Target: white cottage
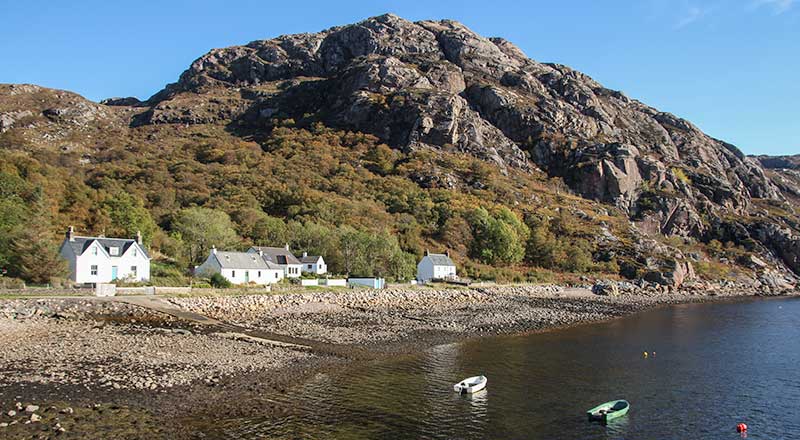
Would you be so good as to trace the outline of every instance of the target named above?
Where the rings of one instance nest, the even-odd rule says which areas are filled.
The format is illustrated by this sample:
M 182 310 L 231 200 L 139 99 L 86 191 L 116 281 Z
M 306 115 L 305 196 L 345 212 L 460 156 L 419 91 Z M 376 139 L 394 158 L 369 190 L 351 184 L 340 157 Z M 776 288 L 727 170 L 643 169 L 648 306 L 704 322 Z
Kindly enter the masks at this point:
M 302 264 L 302 272 L 320 275 L 327 273 L 327 267 L 325 262 L 322 256 L 310 256 L 304 251 L 302 257 L 299 259 Z
M 232 283 L 237 285 L 248 284 L 268 285 L 278 282 L 284 278 L 284 269 L 264 259 L 262 255 L 255 253 L 220 251 L 213 247 L 209 256 L 203 264 L 195 268 L 195 273 L 199 275 L 210 276 L 216 273 L 220 274 Z
M 432 280 L 449 279 L 453 279 L 457 277 L 455 265 L 449 255 L 449 251 L 444 254 L 434 254 L 430 253 L 426 250 L 423 259 L 418 263 L 417 274 L 417 280 L 421 282 L 427 282 Z
M 279 247 L 274 247 L 252 246 L 247 252 L 249 253 L 262 255 L 265 261 L 272 263 L 283 269 L 285 278 L 300 278 L 302 270 L 302 264 L 292 253 L 289 249 L 289 245 L 287 243 L 283 248 Z
M 65 239 L 60 248 L 60 255 L 68 262 L 70 273 L 70 279 L 78 283 L 86 284 L 107 283 L 119 280 L 136 282 L 150 280 L 150 258 L 142 243 L 141 233 L 137 233 L 136 239 L 78 236 L 74 232 L 74 228 L 70 226 L 66 234 Z

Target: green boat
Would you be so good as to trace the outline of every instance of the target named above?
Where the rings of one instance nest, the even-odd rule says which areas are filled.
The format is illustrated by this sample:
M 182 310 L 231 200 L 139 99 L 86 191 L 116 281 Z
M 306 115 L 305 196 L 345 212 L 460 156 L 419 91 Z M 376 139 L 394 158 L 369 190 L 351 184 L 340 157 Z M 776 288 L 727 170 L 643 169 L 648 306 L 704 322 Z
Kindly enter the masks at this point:
M 613 401 L 607 402 L 600 405 L 587 411 L 587 413 L 589 420 L 597 420 L 607 422 L 627 414 L 630 407 L 629 401 L 624 400 L 617 400 Z

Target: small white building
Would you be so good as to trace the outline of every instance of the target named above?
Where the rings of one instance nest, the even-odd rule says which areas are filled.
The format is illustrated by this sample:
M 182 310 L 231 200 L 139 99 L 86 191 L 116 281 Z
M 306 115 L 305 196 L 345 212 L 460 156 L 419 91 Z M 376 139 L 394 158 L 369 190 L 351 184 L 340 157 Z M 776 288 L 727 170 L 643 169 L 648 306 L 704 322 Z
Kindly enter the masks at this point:
M 455 279 L 457 276 L 456 271 L 456 267 L 449 255 L 449 251 L 444 254 L 434 254 L 430 253 L 426 250 L 424 256 L 418 264 L 417 271 L 417 280 L 420 282 L 427 282 L 432 280 Z
M 68 262 L 70 274 L 69 278 L 76 283 L 88 284 L 107 283 L 119 280 L 133 282 L 149 281 L 150 276 L 150 258 L 142 243 L 141 233 L 137 233 L 136 239 L 130 239 L 82 236 L 75 235 L 74 228 L 70 226 L 59 251 L 60 255 Z
M 195 268 L 195 273 L 199 275 L 210 276 L 216 273 L 220 274 L 233 284 L 240 285 L 252 284 L 263 285 L 273 284 L 284 278 L 284 269 L 266 260 L 257 253 L 219 251 L 213 247 L 208 258 L 203 264 Z
M 300 278 L 302 270 L 302 264 L 292 253 L 289 249 L 289 245 L 287 243 L 283 248 L 279 247 L 273 247 L 253 246 L 246 252 L 250 253 L 262 255 L 265 261 L 272 263 L 283 269 L 285 278 Z
M 327 267 L 325 262 L 322 256 L 310 256 L 304 251 L 302 257 L 299 259 L 302 264 L 301 272 L 308 273 L 319 275 L 327 273 Z

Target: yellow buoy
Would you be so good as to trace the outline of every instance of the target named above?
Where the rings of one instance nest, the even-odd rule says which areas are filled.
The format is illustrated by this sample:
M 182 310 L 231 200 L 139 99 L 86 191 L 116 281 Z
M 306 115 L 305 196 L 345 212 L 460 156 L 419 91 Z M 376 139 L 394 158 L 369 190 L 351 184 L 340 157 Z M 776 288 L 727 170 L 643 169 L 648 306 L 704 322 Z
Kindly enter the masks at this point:
M 648 352 L 644 351 L 646 352 L 643 352 L 643 357 L 646 358 L 648 357 Z

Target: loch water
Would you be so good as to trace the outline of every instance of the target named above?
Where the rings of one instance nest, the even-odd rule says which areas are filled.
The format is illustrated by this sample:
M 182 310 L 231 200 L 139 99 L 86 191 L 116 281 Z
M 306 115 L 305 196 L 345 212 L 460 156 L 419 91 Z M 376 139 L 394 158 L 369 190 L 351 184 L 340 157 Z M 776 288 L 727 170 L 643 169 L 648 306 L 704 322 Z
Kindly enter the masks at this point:
M 285 417 L 262 417 L 230 421 L 225 429 L 231 438 L 310 439 L 618 439 L 741 439 L 735 428 L 740 421 L 749 425 L 747 439 L 800 439 L 800 299 L 784 298 L 670 306 L 606 322 L 520 336 L 494 337 L 435 347 L 419 354 L 361 366 L 333 374 L 321 374 L 281 398 L 298 409 Z M 605 426 L 587 421 L 585 411 L 599 403 L 623 397 L 632 403 L 629 414 Z M 486 391 L 470 396 L 454 394 L 452 384 L 475 374 L 484 374 L 490 379 Z

